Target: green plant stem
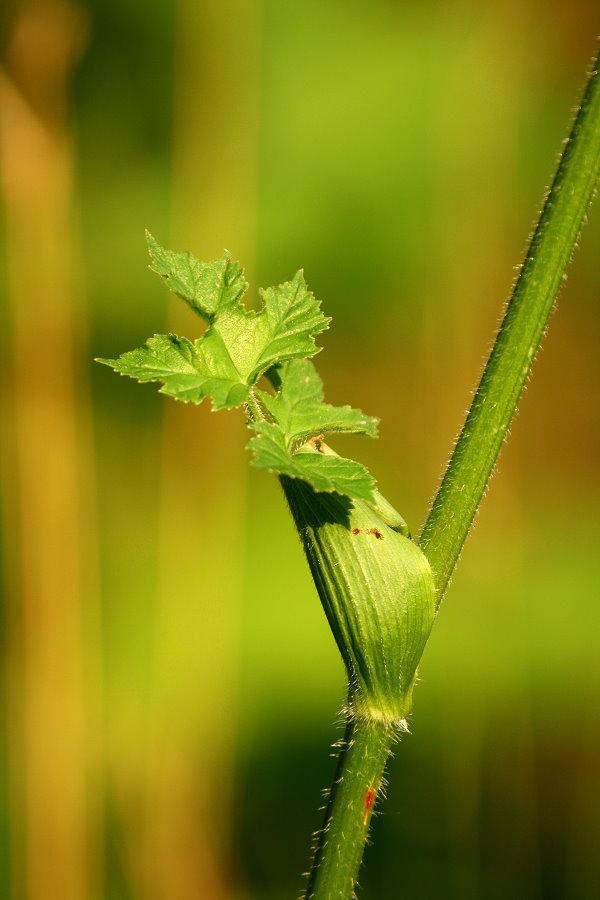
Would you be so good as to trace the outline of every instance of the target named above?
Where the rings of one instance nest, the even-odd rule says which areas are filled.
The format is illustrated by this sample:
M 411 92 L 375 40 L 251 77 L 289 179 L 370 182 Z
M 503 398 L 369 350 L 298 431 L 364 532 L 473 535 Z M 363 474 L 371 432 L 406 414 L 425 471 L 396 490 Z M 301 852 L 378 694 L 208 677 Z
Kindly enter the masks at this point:
M 453 454 L 418 541 L 435 574 L 438 606 L 443 596 L 495 464 L 540 343 L 597 182 L 600 169 L 600 85 L 596 60 L 581 104 L 496 340 Z M 369 826 L 370 813 L 365 816 L 369 788 L 379 789 L 394 737 L 393 726 L 384 722 L 370 722 L 358 719 L 348 724 L 306 894 L 306 900 L 348 900 L 352 899 Z
M 600 169 L 600 83 L 597 57 L 581 105 L 575 120 L 496 340 L 454 451 L 418 541 L 434 572 L 438 606 L 441 601 L 491 475 L 541 340 L 598 180 Z
M 375 801 L 382 788 L 383 773 L 397 731 L 396 727 L 380 720 L 374 721 L 362 718 L 350 718 L 341 746 L 336 773 L 327 806 L 324 824 L 319 834 L 311 873 L 304 900 L 349 900 L 355 896 L 354 892 Z

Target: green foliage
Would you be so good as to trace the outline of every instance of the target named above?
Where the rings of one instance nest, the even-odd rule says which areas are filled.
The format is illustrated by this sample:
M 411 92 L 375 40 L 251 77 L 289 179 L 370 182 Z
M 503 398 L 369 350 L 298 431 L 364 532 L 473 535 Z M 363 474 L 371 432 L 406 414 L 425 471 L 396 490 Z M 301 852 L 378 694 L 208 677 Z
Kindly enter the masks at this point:
M 247 446 L 254 451 L 254 465 L 289 477 L 303 479 L 318 491 L 339 493 L 357 499 L 372 499 L 375 486 L 374 480 L 365 467 L 355 461 L 339 457 L 325 445 L 323 438 L 326 433 L 340 432 L 362 434 L 376 437 L 378 420 L 348 406 L 336 407 L 324 403 L 322 382 L 310 360 L 291 360 L 269 371 L 268 377 L 277 390 L 275 396 L 257 388 L 256 396 L 270 420 L 255 421 L 250 423 L 256 433 Z
M 285 363 L 276 367 L 268 373 L 269 379 L 278 391 L 276 397 L 257 389 L 256 394 L 267 412 L 284 436 L 286 447 L 291 448 L 294 443 L 312 434 L 341 432 L 367 435 L 371 437 L 377 437 L 378 418 L 365 415 L 362 411 L 349 406 L 335 407 L 322 401 L 324 396 L 322 382 L 311 362 L 306 360 Z
M 226 250 L 221 259 L 210 262 L 200 262 L 189 252 L 176 252 L 162 248 L 150 233 L 146 231 L 146 239 L 151 262 L 149 268 L 160 276 L 170 290 L 190 305 L 192 309 L 210 323 L 217 312 L 222 312 L 230 305 L 239 304 L 248 287 L 240 264 L 231 260 Z
M 322 382 L 309 358 L 318 351 L 313 338 L 329 325 L 300 271 L 291 282 L 261 292 L 264 307 L 258 312 L 245 310 L 241 299 L 247 288 L 241 267 L 227 257 L 203 264 L 190 253 L 177 253 L 164 249 L 148 234 L 152 270 L 208 324 L 204 334 L 194 342 L 171 334 L 153 336 L 142 348 L 125 353 L 117 360 L 101 360 L 121 373 L 145 381 L 161 381 L 163 394 L 198 403 L 210 396 L 214 410 L 244 405 L 254 434 L 249 443 L 254 465 L 279 475 L 305 549 L 321 600 L 348 671 L 354 714 L 397 724 L 409 713 L 417 665 L 433 624 L 434 602 L 433 578 L 427 559 L 411 540 L 405 521 L 376 490 L 374 479 L 361 463 L 338 456 L 325 442 L 325 434 L 344 433 L 377 436 L 378 419 L 346 405 L 339 408 L 325 402 Z M 264 374 L 263 387 L 256 384 Z
M 374 500 L 375 480 L 359 462 L 338 457 L 323 442 L 324 433 L 341 432 L 376 436 L 378 420 L 350 407 L 335 407 L 323 402 L 323 385 L 310 359 L 319 351 L 313 337 L 327 329 L 330 320 L 321 312 L 320 304 L 308 289 L 300 270 L 290 282 L 260 291 L 264 306 L 258 311 L 244 309 L 242 298 L 248 288 L 241 266 L 226 254 L 220 260 L 201 262 L 188 252 L 174 252 L 164 248 L 147 232 L 150 266 L 176 295 L 185 301 L 208 325 L 203 335 L 194 341 L 173 334 L 152 336 L 142 347 L 125 353 L 115 360 L 97 360 L 140 382 L 161 382 L 160 392 L 185 402 L 199 403 L 210 397 L 214 411 L 246 405 L 250 425 L 256 433 L 247 446 L 254 451 L 254 465 L 288 477 L 303 479 L 317 491 L 336 492 L 355 499 Z M 257 387 L 258 378 L 266 374 L 275 394 Z
M 286 447 L 283 434 L 276 424 L 261 422 L 252 425 L 257 434 L 247 445 L 255 452 L 254 465 L 291 478 L 303 480 L 320 492 L 335 492 L 354 498 L 369 499 L 373 497 L 375 482 L 364 466 L 355 461 L 339 457 L 317 440 L 305 445 L 295 452 L 290 452 Z M 316 443 L 320 443 L 321 449 L 317 449 Z
M 246 310 L 241 299 L 247 287 L 241 267 L 224 256 L 221 260 L 205 263 L 198 261 L 189 253 L 174 253 L 163 248 L 148 234 L 151 269 L 159 274 L 171 289 L 210 325 L 204 334 L 194 342 L 172 335 L 157 335 L 149 339 L 143 347 L 123 354 L 116 360 L 98 360 L 141 382 L 157 381 L 162 383 L 161 392 L 186 402 L 200 403 L 209 396 L 215 410 L 238 407 L 247 401 L 252 387 L 263 373 L 275 364 L 289 359 L 310 357 L 319 352 L 313 337 L 328 328 L 329 319 L 321 313 L 319 304 L 307 288 L 301 270 L 291 281 L 261 292 L 263 307 L 260 311 Z
M 240 265 L 225 257 L 208 263 L 197 260 L 190 252 L 177 253 L 163 248 L 147 234 L 152 270 L 208 324 L 203 336 L 194 341 L 171 334 L 151 337 L 142 348 L 125 353 L 117 360 L 101 360 L 119 372 L 142 381 L 161 381 L 161 392 L 182 400 L 200 403 L 209 396 L 215 410 L 245 405 L 253 435 L 249 442 L 254 465 L 279 474 L 305 549 L 318 592 L 348 671 L 354 714 L 396 723 L 408 715 L 417 665 L 433 624 L 434 602 L 433 577 L 426 557 L 411 540 L 405 521 L 376 490 L 374 479 L 361 463 L 338 456 L 325 442 L 325 434 L 344 433 L 377 436 L 378 419 L 349 406 L 336 407 L 324 402 L 323 384 L 310 358 L 318 351 L 313 338 L 329 324 L 299 271 L 292 281 L 261 292 L 264 307 L 258 312 L 245 310 L 241 300 L 247 288 Z M 256 384 L 264 374 L 263 387 Z

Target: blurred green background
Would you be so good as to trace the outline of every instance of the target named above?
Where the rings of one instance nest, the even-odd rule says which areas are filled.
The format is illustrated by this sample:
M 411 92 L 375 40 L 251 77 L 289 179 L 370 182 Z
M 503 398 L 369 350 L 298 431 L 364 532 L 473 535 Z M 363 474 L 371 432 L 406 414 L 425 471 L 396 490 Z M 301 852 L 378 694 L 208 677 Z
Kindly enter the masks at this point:
M 247 466 L 243 417 L 175 403 L 93 364 L 93 356 L 111 357 L 168 328 L 195 337 L 198 321 L 147 272 L 143 228 L 149 227 L 161 243 L 211 259 L 227 248 L 244 263 L 253 289 L 289 278 L 299 267 L 335 322 L 317 362 L 331 403 L 350 403 L 382 417 L 381 440 L 337 443 L 370 466 L 385 493 L 417 531 L 448 454 L 553 167 L 600 31 L 596 0 L 522 0 L 490 5 L 464 0 L 410 4 L 390 0 L 275 2 L 5 0 L 0 11 L 0 86 L 2 451 L 2 619 L 0 685 L 0 896 L 16 900 L 277 900 L 299 895 L 322 795 L 334 772 L 328 747 L 341 734 L 336 715 L 344 698 L 344 674 L 275 478 Z M 600 894 L 600 637 L 599 482 L 600 209 L 593 208 L 529 390 L 422 662 L 410 732 L 398 746 L 360 881 L 362 898 L 597 898 Z

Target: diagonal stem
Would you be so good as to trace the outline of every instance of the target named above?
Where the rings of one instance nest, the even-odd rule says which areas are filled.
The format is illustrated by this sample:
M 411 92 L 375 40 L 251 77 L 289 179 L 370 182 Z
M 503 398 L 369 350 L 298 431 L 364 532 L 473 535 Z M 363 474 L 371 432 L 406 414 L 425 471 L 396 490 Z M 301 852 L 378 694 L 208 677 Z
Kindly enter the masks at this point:
M 434 572 L 438 607 L 445 592 L 494 467 L 528 376 L 597 184 L 600 171 L 600 82 L 597 57 L 569 137 L 490 356 L 460 435 L 418 541 Z
M 455 449 L 418 541 L 435 574 L 438 607 L 444 594 L 493 469 L 538 348 L 597 183 L 600 170 L 600 85 L 596 58 L 587 87 L 494 346 Z M 350 900 L 353 896 L 372 811 L 370 789 L 378 790 L 395 735 L 390 724 L 356 719 L 348 724 L 305 898 L 309 900 Z

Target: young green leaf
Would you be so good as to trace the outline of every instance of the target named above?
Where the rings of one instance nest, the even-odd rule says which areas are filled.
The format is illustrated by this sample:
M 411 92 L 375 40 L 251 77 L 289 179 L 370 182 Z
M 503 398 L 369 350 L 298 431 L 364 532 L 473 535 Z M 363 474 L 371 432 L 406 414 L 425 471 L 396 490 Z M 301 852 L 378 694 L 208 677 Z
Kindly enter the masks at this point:
M 319 352 L 313 337 L 326 329 L 330 321 L 306 285 L 301 271 L 289 282 L 260 292 L 264 303 L 260 311 L 246 310 L 241 300 L 247 288 L 241 266 L 225 256 L 220 260 L 200 263 L 190 252 L 178 253 L 163 248 L 147 233 L 151 267 L 167 285 L 209 324 L 205 333 L 195 341 L 172 334 L 152 336 L 142 347 L 123 354 L 116 360 L 97 360 L 140 382 L 160 382 L 160 392 L 185 402 L 199 403 L 210 397 L 214 411 L 247 404 L 250 415 L 249 425 L 256 432 L 248 446 L 255 452 L 254 465 L 307 482 L 316 491 L 340 494 L 376 503 L 375 481 L 362 464 L 338 456 L 322 442 L 323 433 L 340 432 L 376 435 L 378 420 L 348 406 L 336 407 L 323 402 L 323 385 L 309 358 Z M 265 373 L 277 392 L 273 395 L 256 387 L 256 381 Z M 260 419 L 263 408 L 266 420 Z
M 251 425 L 257 433 L 246 446 L 254 452 L 253 465 L 283 475 L 303 480 L 318 492 L 335 492 L 354 499 L 374 500 L 375 481 L 366 468 L 356 461 L 340 457 L 321 442 L 319 450 L 309 442 L 294 453 L 290 453 L 285 441 L 285 436 L 276 423 L 258 422 Z
M 253 465 L 290 477 L 302 479 L 319 492 L 336 492 L 355 499 L 374 500 L 375 482 L 364 466 L 357 462 L 340 457 L 324 444 L 323 437 L 326 433 L 338 432 L 365 434 L 376 438 L 379 420 L 349 406 L 337 407 L 323 403 L 323 389 L 322 382 L 310 360 L 291 360 L 271 369 L 266 375 L 278 391 L 274 396 L 257 388 L 254 392 L 271 421 L 251 421 L 250 426 L 256 433 L 247 446 L 254 452 Z M 296 450 L 298 441 L 306 442 Z
M 190 305 L 193 310 L 209 322 L 217 311 L 240 301 L 248 287 L 243 270 L 239 263 L 231 260 L 227 251 L 221 259 L 209 262 L 198 261 L 190 252 L 176 252 L 163 248 L 147 230 L 146 237 L 149 255 L 151 260 L 150 269 L 161 277 L 170 290 Z
M 324 393 L 322 381 L 310 360 L 294 360 L 283 364 L 267 374 L 269 378 L 276 387 L 283 386 L 274 397 L 266 392 L 257 389 L 256 394 L 269 415 L 280 428 L 285 436 L 285 442 L 288 449 L 297 441 L 313 435 L 338 432 L 362 434 L 377 438 L 378 418 L 365 415 L 362 411 L 349 406 L 335 407 L 323 402 Z
M 143 347 L 123 354 L 116 360 L 98 359 L 123 374 L 141 381 L 157 381 L 163 384 L 161 391 L 177 399 L 201 403 L 206 396 L 212 399 L 213 409 L 232 408 L 245 402 L 253 385 L 266 370 L 282 361 L 310 357 L 319 352 L 313 337 L 328 328 L 330 319 L 321 312 L 319 303 L 308 289 L 301 271 L 289 282 L 260 292 L 264 304 L 260 311 L 247 311 L 240 300 L 247 286 L 240 266 L 225 259 L 202 264 L 189 253 L 179 254 L 165 250 L 148 235 L 152 267 L 181 298 L 210 323 L 206 332 L 194 342 L 172 335 L 157 335 L 149 339 Z
M 186 402 L 201 403 L 205 397 L 212 397 L 213 409 L 233 408 L 245 402 L 249 389 L 241 380 L 231 358 L 218 343 L 216 336 L 209 331 L 204 337 L 195 342 L 172 335 L 156 335 L 148 339 L 143 347 L 123 354 L 116 360 L 97 360 L 123 374 L 143 382 L 160 381 L 162 385 L 160 392 Z

